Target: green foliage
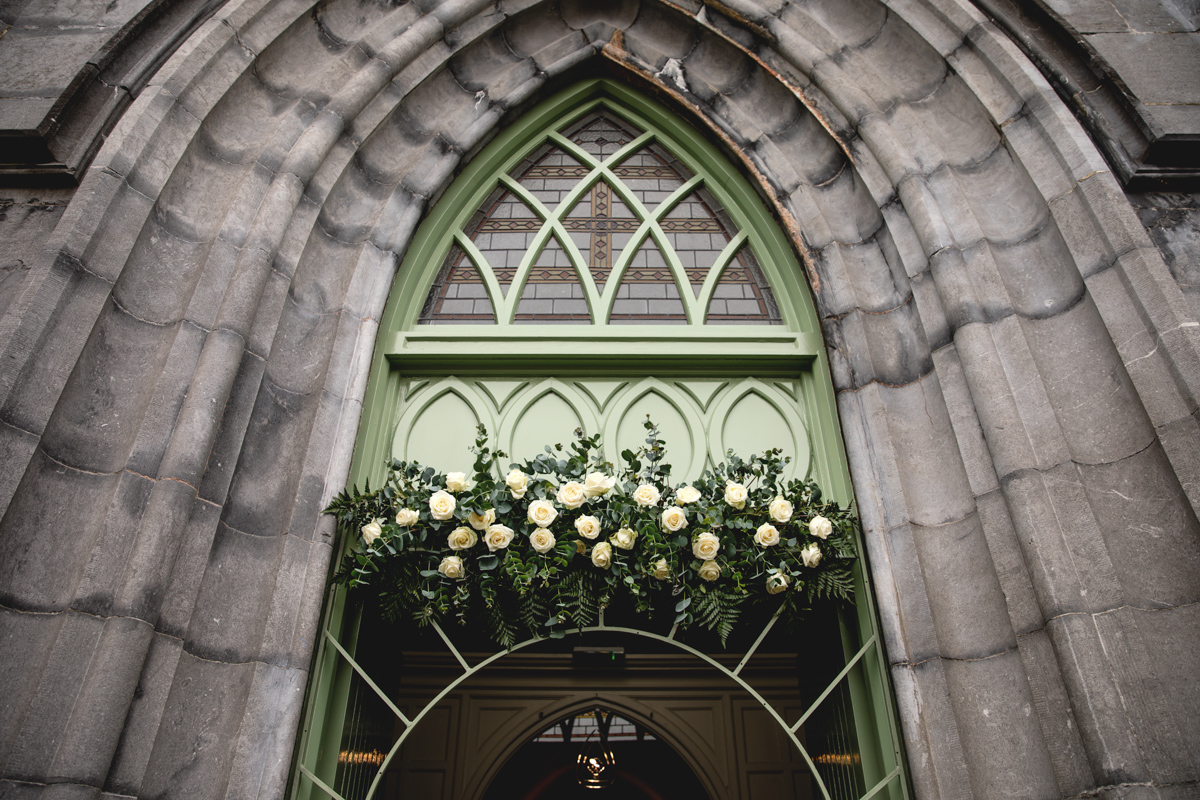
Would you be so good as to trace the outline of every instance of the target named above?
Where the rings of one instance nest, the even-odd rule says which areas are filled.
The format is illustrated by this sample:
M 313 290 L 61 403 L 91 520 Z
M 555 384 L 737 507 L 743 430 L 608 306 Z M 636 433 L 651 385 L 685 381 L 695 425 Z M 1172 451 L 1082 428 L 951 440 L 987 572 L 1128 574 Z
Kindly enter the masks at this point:
M 858 521 L 851 510 L 822 502 L 822 490 L 811 481 L 781 479 L 786 462 L 778 449 L 743 459 L 729 451 L 727 460 L 689 484 L 671 484 L 666 444 L 648 418 L 644 446 L 623 452 L 619 469 L 605 459 L 599 438 L 577 431 L 574 443 L 546 447 L 537 457 L 501 468 L 505 454 L 489 448 L 486 429 L 479 427 L 472 476 L 447 475 L 415 462 L 391 461 L 383 486 L 340 493 L 328 507 L 343 530 L 359 539 L 342 560 L 334 581 L 375 596 L 387 620 L 425 625 L 434 619 L 481 626 L 505 648 L 527 636 L 561 637 L 568 630 L 594 625 L 604 607 L 620 599 L 649 617 L 655 608 L 675 608 L 674 624 L 682 631 L 694 624 L 716 632 L 724 645 L 748 604 L 767 603 L 792 622 L 818 602 L 852 602 Z M 555 517 L 542 527 L 532 520 L 534 503 Z
M 750 598 L 748 593 L 729 586 L 716 585 L 712 587 L 703 587 L 695 596 L 692 606 L 695 622 L 710 630 L 716 630 L 724 647 L 741 613 L 743 603 Z

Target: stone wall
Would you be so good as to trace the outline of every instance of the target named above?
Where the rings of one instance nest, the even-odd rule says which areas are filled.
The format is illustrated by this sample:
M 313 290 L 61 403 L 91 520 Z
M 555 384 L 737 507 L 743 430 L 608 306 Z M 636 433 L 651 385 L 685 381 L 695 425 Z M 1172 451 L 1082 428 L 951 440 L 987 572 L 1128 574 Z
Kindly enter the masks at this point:
M 916 792 L 921 797 L 1193 797 L 1198 788 L 1200 621 L 1199 327 L 1195 309 L 1154 244 L 1085 130 L 1018 46 L 978 9 L 959 0 L 643 2 L 233 0 L 197 22 L 116 123 L 0 322 L 0 682 L 0 785 L 6 795 L 280 796 L 286 782 L 332 546 L 332 523 L 318 512 L 346 479 L 377 325 L 396 267 L 420 218 L 463 163 L 505 123 L 563 81 L 612 74 L 664 99 L 741 163 L 794 240 L 821 313 Z

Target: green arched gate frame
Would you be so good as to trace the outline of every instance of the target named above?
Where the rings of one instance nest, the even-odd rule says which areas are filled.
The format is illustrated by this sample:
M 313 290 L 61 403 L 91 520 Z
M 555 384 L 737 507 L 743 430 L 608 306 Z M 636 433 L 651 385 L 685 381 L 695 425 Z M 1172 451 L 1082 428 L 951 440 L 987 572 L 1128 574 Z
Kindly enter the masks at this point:
M 513 457 L 547 442 L 564 440 L 576 426 L 603 433 L 610 448 L 640 434 L 634 423 L 650 411 L 662 426 L 684 478 L 717 461 L 728 446 L 745 453 L 780 445 L 791 458 L 793 474 L 811 475 L 842 504 L 852 499 L 823 344 L 813 304 L 794 254 L 758 196 L 724 156 L 668 109 L 612 81 L 594 80 L 568 88 L 526 114 L 475 157 L 421 226 L 403 262 L 381 325 L 350 480 L 381 484 L 385 461 L 393 456 L 460 470 L 468 464 L 444 463 L 473 438 L 475 424 L 482 421 Z M 826 785 L 796 732 L 835 690 L 850 692 L 864 797 L 908 797 L 901 747 L 869 581 L 860 560 L 856 573 L 856 606 L 842 614 L 843 667 L 803 716 L 785 720 L 740 675 L 766 631 L 733 670 L 674 638 L 676 632 L 603 628 L 648 636 L 701 658 L 760 702 L 800 751 L 823 798 L 850 796 Z M 371 797 L 406 737 L 443 696 L 509 651 L 471 667 L 441 629 L 437 630 L 463 671 L 416 715 L 405 716 L 354 659 L 358 626 L 343 589 L 336 586 L 327 601 L 292 782 L 293 798 L 341 797 L 333 787 L 351 677 L 357 675 L 397 717 L 404 730 L 380 764 L 364 796 Z

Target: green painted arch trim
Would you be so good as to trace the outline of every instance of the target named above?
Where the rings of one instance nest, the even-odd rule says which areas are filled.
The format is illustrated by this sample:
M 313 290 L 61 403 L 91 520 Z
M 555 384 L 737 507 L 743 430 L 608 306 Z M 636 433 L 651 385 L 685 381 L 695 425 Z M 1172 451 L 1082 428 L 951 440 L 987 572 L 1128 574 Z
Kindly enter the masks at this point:
M 466 237 L 456 236 L 490 193 L 499 186 L 512 190 L 514 182 L 503 177 L 535 148 L 548 141 L 564 146 L 556 131 L 600 107 L 607 107 L 647 132 L 600 165 L 591 156 L 580 160 L 592 170 L 553 213 L 524 193 L 513 192 L 546 222 L 505 297 L 491 281 L 489 284 L 497 326 L 470 326 L 482 337 L 488 327 L 504 327 L 514 311 L 529 264 L 552 231 L 578 269 L 583 259 L 562 229 L 560 217 L 573 206 L 587 186 L 604 179 L 619 190 L 622 184 L 610 171 L 621 158 L 652 140 L 678 157 L 717 198 L 745 238 L 774 293 L 785 331 L 809 334 L 820 330 L 804 276 L 787 240 L 753 188 L 721 152 L 667 108 L 636 92 L 607 79 L 594 79 L 565 89 L 522 116 L 472 159 L 421 226 L 405 258 L 381 325 L 384 331 L 413 331 L 449 245 Z M 681 266 L 668 247 L 662 248 L 663 233 L 658 224 L 658 215 L 645 212 L 638 235 L 656 240 L 668 261 L 683 296 L 690 294 Z M 594 319 L 608 311 L 619 280 L 615 269 L 602 296 L 581 270 L 581 279 Z M 693 297 L 683 297 L 691 328 L 700 328 L 707 309 Z M 619 191 L 622 201 L 634 208 L 637 199 Z M 568 150 L 578 158 L 578 148 L 569 143 Z M 468 251 L 473 261 L 479 254 Z
M 614 82 L 596 79 L 565 89 L 525 114 L 474 157 L 420 227 L 404 259 L 380 324 L 349 483 L 378 482 L 405 402 L 417 399 L 428 387 L 423 376 L 517 377 L 528 382 L 513 393 L 529 392 L 539 378 L 587 375 L 636 381 L 640 377 L 703 375 L 711 378 L 756 376 L 768 388 L 775 377 L 794 381 L 793 395 L 806 410 L 805 422 L 811 442 L 812 473 L 822 476 L 827 494 L 844 503 L 853 499 L 823 341 L 804 275 L 783 232 L 751 186 L 727 157 L 667 108 Z M 468 239 L 456 234 L 507 172 L 556 129 L 604 104 L 643 129 L 696 173 L 722 204 L 753 251 L 775 295 L 784 324 L 773 326 L 558 326 L 417 326 L 417 321 L 450 242 Z M 846 667 L 839 679 L 848 689 L 865 773 L 877 781 L 862 797 L 908 798 L 897 722 L 867 574 L 860 563 L 854 573 L 858 605 L 839 616 Z M 347 604 L 346 592 L 335 588 L 329 596 L 298 753 L 292 797 L 307 799 L 327 792 L 334 775 L 342 720 L 347 710 L 352 670 L 340 668 L 356 650 L 360 619 Z M 704 401 L 694 398 L 707 422 L 731 389 L 725 385 Z M 593 312 L 605 297 L 592 286 L 588 301 Z M 629 383 L 596 406 L 616 402 Z M 706 286 L 719 280 L 716 264 L 706 278 Z M 463 247 L 472 260 L 482 259 L 477 249 Z M 494 281 L 489 287 L 492 297 L 501 296 Z M 734 253 L 722 251 L 725 266 Z

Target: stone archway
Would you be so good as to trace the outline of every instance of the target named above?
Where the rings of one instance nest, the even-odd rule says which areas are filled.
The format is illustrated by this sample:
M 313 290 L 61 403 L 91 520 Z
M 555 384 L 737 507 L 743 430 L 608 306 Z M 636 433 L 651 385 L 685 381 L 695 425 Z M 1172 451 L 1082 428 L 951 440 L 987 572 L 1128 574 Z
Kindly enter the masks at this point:
M 1196 752 L 1187 654 L 1158 651 L 1155 641 L 1194 639 L 1197 584 L 1196 322 L 1092 146 L 1037 73 L 974 8 L 955 0 L 792 6 L 747 2 L 689 8 L 661 2 L 354 4 L 251 0 L 229 4 L 188 39 L 117 125 L 0 330 L 4 517 L 0 530 L 0 598 L 19 653 L 1 752 L 6 778 L 155 795 L 180 781 L 233 793 L 282 793 L 333 536 L 319 509 L 345 477 L 378 316 L 412 229 L 461 161 L 555 77 L 594 61 L 653 87 L 745 164 L 803 256 L 821 313 L 918 793 L 924 796 L 1069 795 L 1116 783 L 1182 783 L 1198 777 L 1172 753 Z M 1152 545 L 1137 525 L 1154 513 Z

